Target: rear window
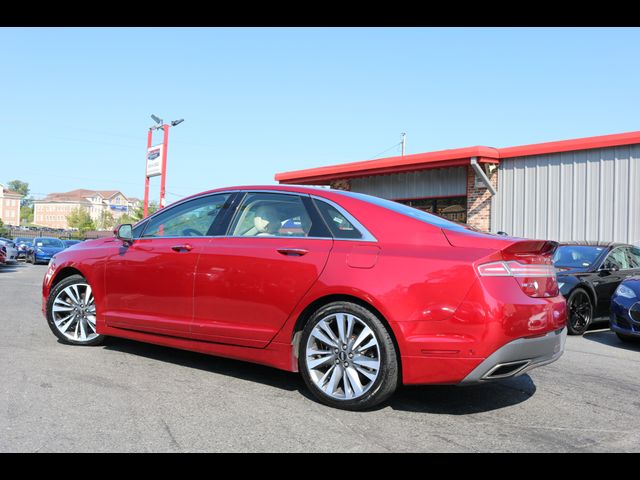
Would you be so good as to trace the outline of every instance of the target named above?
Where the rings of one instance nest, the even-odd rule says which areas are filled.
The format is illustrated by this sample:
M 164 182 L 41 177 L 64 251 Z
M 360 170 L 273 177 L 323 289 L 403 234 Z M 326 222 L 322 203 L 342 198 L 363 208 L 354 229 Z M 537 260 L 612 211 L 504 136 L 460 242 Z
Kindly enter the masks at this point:
M 566 246 L 559 246 L 554 255 L 553 260 L 554 265 L 559 267 L 578 268 L 583 268 L 590 267 L 600 256 L 607 247 L 588 246 L 564 245 Z
M 327 203 L 318 199 L 314 199 L 315 203 L 323 218 L 329 227 L 334 238 L 353 239 L 361 239 L 363 236 L 361 232 L 343 215 L 334 207 Z
M 358 199 L 395 212 L 435 226 L 439 228 L 444 228 L 452 230 L 458 230 L 467 231 L 467 227 L 412 207 L 386 199 L 360 193 L 344 191 L 332 190 L 332 192 Z

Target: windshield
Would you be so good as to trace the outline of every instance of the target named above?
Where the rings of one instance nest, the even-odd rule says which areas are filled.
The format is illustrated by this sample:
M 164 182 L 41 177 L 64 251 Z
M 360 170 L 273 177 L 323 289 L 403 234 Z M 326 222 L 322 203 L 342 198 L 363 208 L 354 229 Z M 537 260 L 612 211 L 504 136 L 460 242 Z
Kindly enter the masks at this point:
M 63 242 L 58 239 L 50 238 L 40 238 L 36 239 L 35 244 L 38 247 L 57 247 L 64 248 Z
M 564 246 L 560 246 L 556 251 L 553 258 L 554 265 L 559 267 L 580 268 L 590 267 L 607 247 L 587 246 L 566 245 Z
M 20 237 L 18 237 L 14 239 L 14 242 L 18 244 L 23 243 L 31 243 L 32 239 L 33 238 Z
M 333 192 L 352 197 L 393 211 L 400 214 L 411 217 L 439 228 L 444 228 L 452 230 L 468 230 L 468 226 L 460 224 L 406 205 L 393 201 L 365 194 L 353 192 L 337 190 L 331 190 Z

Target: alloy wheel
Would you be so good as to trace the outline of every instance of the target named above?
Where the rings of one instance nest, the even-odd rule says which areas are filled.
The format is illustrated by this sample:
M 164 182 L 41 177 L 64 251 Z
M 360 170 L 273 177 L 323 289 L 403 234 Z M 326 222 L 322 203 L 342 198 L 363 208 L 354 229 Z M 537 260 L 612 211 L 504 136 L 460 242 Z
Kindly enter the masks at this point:
M 95 303 L 91 287 L 85 283 L 75 283 L 68 286 L 59 292 L 54 301 L 51 310 L 53 318 L 53 322 L 58 331 L 69 340 L 82 343 L 91 341 L 95 339 L 99 336 L 96 329 L 96 316 Z
M 592 310 L 591 304 L 588 296 L 585 292 L 577 291 L 572 297 L 568 305 L 569 311 L 569 319 L 574 330 L 579 331 L 585 330 L 591 322 Z
M 306 344 L 306 370 L 316 387 L 334 400 L 352 400 L 363 396 L 374 384 L 380 373 L 381 361 L 381 351 L 379 343 L 374 332 L 363 320 L 349 313 L 342 312 L 329 315 L 321 319 L 313 328 Z

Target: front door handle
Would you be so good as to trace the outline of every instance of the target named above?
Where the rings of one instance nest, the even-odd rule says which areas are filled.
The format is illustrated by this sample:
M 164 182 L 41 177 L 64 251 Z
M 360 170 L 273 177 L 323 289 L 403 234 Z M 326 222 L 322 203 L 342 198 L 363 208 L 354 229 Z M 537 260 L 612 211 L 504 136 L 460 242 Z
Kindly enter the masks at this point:
M 194 248 L 189 244 L 182 244 L 180 245 L 176 245 L 171 247 L 171 249 L 177 252 L 186 251 L 190 251 Z
M 280 248 L 282 249 L 277 249 L 278 253 L 288 256 L 302 256 L 308 253 L 308 250 L 297 248 Z

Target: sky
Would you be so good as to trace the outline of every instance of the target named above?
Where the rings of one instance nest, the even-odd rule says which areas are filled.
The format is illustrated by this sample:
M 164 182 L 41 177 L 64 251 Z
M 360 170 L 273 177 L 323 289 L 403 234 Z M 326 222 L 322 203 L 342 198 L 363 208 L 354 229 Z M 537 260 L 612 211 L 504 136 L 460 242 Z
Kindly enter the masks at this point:
M 406 154 L 478 145 L 499 147 L 640 130 L 640 91 L 640 28 L 0 28 L 0 184 L 16 179 L 28 182 L 34 197 L 78 188 L 120 190 L 126 195 L 142 198 L 144 189 L 146 137 L 153 113 L 168 122 L 182 117 L 186 121 L 170 130 L 167 175 L 167 203 L 197 192 L 224 186 L 274 183 L 274 173 L 398 155 L 401 132 L 407 132 Z M 159 198 L 159 177 L 151 178 L 151 199 Z

